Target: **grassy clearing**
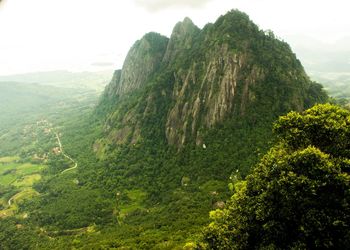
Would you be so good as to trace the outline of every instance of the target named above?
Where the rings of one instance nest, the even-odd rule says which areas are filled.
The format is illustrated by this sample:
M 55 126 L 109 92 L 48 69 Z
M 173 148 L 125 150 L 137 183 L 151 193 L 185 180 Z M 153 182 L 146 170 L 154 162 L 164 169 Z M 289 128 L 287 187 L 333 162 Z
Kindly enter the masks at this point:
M 1 164 L 6 164 L 14 162 L 19 160 L 21 158 L 17 156 L 8 156 L 6 157 L 1 157 L 0 160 L 0 164 L 3 163 Z
M 3 210 L 0 210 L 0 219 L 3 218 L 14 215 L 14 212 L 15 210 L 11 208 Z
M 19 166 L 19 164 L 11 163 L 12 164 L 4 165 L 0 165 L 0 175 L 4 175 L 9 174 L 13 172 L 15 172 L 17 166 Z
M 131 213 L 139 209 L 144 209 L 143 204 L 142 206 L 144 199 L 145 199 L 147 194 L 141 190 L 137 189 L 133 190 L 131 190 L 127 191 L 127 197 L 129 198 L 129 202 L 126 203 L 128 204 L 122 204 L 120 205 L 120 209 L 119 218 L 122 219 L 123 219 Z
M 8 174 L 6 175 L 1 175 L 0 178 L 0 185 L 5 186 L 11 185 L 17 178 L 17 176 L 12 174 Z
M 32 188 L 26 188 L 12 197 L 12 202 L 13 204 L 17 204 L 26 199 L 30 199 L 34 197 L 39 195 L 39 193 Z
M 39 174 L 35 174 L 31 175 L 28 175 L 16 180 L 16 181 L 11 184 L 15 186 L 18 187 L 31 187 L 35 182 L 40 180 L 41 179 L 41 175 Z
M 134 202 L 141 203 L 146 197 L 146 193 L 138 189 L 134 190 L 131 190 L 127 191 L 127 194 L 128 198 Z
M 22 164 L 12 163 L 8 163 L 8 164 L 0 166 L 0 184 L 4 186 L 7 186 L 13 184 L 16 186 L 30 186 L 35 182 L 33 181 L 38 180 L 40 179 L 40 175 L 39 173 L 46 167 L 43 165 L 37 165 L 29 163 Z
M 21 165 L 16 168 L 16 173 L 18 173 L 18 175 L 29 175 L 40 172 L 46 167 L 43 165 L 35 165 L 30 163 L 26 163 Z

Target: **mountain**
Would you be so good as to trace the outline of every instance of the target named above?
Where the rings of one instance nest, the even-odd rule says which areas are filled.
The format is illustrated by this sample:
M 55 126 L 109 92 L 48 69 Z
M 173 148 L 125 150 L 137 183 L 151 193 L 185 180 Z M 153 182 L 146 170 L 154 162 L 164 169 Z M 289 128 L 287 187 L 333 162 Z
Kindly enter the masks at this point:
M 209 210 L 225 207 L 225 202 L 232 194 L 228 186 L 230 179 L 240 179 L 246 176 L 275 139 L 272 134 L 272 124 L 279 116 L 292 110 L 301 111 L 317 103 L 325 102 L 328 98 L 320 85 L 311 81 L 288 44 L 275 38 L 273 33 L 260 30 L 244 13 L 234 10 L 222 16 L 215 22 L 200 29 L 188 18 L 176 24 L 169 39 L 157 33 L 148 33 L 132 45 L 121 70 L 116 70 L 111 81 L 102 94 L 93 113 L 83 119 L 79 116 L 62 128 L 61 139 L 65 153 L 74 159 L 78 167 L 63 174 L 43 177 L 35 187 L 40 196 L 20 206 L 20 211 L 29 213 L 24 229 L 33 228 L 32 233 L 40 232 L 33 244 L 36 248 L 69 249 L 73 247 L 79 249 L 182 249 L 185 244 L 196 240 L 200 235 L 203 225 L 208 223 Z M 15 230 L 18 222 L 9 221 L 1 228 L 6 231 Z M 52 160 L 48 168 L 56 167 L 60 164 Z
M 106 122 L 107 144 L 132 144 L 148 137 L 142 132 L 146 120 L 160 118 L 155 130 L 161 129 L 160 138 L 171 145 L 182 146 L 187 143 L 196 142 L 197 146 L 203 144 L 203 139 L 208 130 L 229 119 L 247 120 L 254 122 L 258 116 L 272 119 L 291 110 L 302 110 L 314 103 L 323 100 L 324 96 L 319 85 L 312 83 L 295 55 L 287 44 L 276 39 L 273 34 L 265 34 L 244 14 L 237 11 L 232 11 L 218 19 L 216 23 L 206 25 L 201 31 L 188 17 L 176 25 L 169 39 L 155 33 L 149 33 L 135 43 L 129 52 L 122 69 L 116 72 L 100 103 L 100 110 L 107 102 L 112 104 L 108 107 L 111 111 Z M 131 106 L 123 113 L 126 103 Z M 130 101 L 131 96 L 135 102 Z
M 134 227 L 140 224 L 144 226 L 147 237 L 140 236 L 131 240 L 135 245 L 138 240 L 151 247 L 168 240 L 176 245 L 187 241 L 192 237 L 180 232 L 198 233 L 210 209 L 219 207 L 230 194 L 227 185 L 229 178 L 243 178 L 274 139 L 271 133 L 272 124 L 279 116 L 292 110 L 301 111 L 328 98 L 320 85 L 311 81 L 288 44 L 275 38 L 273 33 L 260 30 L 244 13 L 234 10 L 222 16 L 216 22 L 199 29 L 188 17 L 175 25 L 170 39 L 156 33 L 148 33 L 132 46 L 121 69 L 116 71 L 112 80 L 102 95 L 94 115 L 95 119 L 103 121 L 102 133 L 93 146 L 93 150 L 104 167 L 90 170 L 97 186 L 124 195 L 124 200 L 119 202 L 117 216 L 123 224 Z M 179 240 L 169 239 L 164 235 L 177 235 Z M 137 200 L 132 194 L 143 198 Z

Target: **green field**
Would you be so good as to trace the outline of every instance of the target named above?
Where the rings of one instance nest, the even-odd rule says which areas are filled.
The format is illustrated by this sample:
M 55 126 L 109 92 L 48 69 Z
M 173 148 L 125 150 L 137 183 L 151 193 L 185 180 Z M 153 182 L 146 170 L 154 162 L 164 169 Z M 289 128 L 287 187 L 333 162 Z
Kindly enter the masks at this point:
M 34 183 L 30 182 L 34 179 L 40 179 L 40 173 L 45 167 L 45 165 L 36 164 L 28 163 L 18 163 L 19 157 L 10 156 L 6 157 L 0 158 L 0 185 L 5 186 L 9 186 L 7 185 L 14 184 L 12 182 L 20 183 L 26 180 L 29 184 L 25 186 L 30 186 Z
M 35 182 L 40 180 L 41 179 L 41 175 L 39 174 L 34 174 L 32 175 L 28 175 L 16 180 L 16 181 L 11 184 L 17 187 L 25 187 L 32 186 Z
M 129 201 L 125 204 L 121 204 L 120 207 L 119 219 L 123 220 L 126 217 L 130 214 L 138 210 L 140 210 L 144 209 L 144 206 L 142 204 L 145 199 L 147 194 L 140 190 L 136 189 L 134 190 L 130 190 L 126 192 L 126 194 L 128 198 Z
M 8 156 L 6 157 L 1 157 L 0 160 L 0 164 L 2 164 L 11 163 L 16 161 L 20 159 L 18 156 Z
M 25 199 L 28 199 L 33 197 L 39 195 L 39 193 L 33 189 L 31 188 L 27 188 L 23 190 L 12 197 L 12 201 L 13 203 L 17 203 Z
M 8 162 L 7 164 L 1 165 L 0 166 L 0 185 L 5 186 L 7 186 L 13 184 L 18 187 L 18 183 L 22 180 L 32 180 L 33 178 L 37 180 L 39 180 L 40 179 L 39 174 L 45 167 L 44 165 L 39 165 L 28 163 L 21 164 L 13 162 Z M 29 181 L 27 186 L 30 186 L 34 183 L 31 181 Z M 14 184 L 14 182 L 17 182 L 17 184 Z
M 20 158 L 16 156 L 8 156 L 0 158 L 0 185 L 6 190 L 0 193 L 0 204 L 3 208 L 3 210 L 0 210 L 0 217 L 6 217 L 14 214 L 17 209 L 17 204 L 25 199 L 29 199 L 40 194 L 32 188 L 33 184 L 41 179 L 41 171 L 46 167 L 43 165 L 27 163 L 19 163 Z
M 7 186 L 14 182 L 16 180 L 16 176 L 15 176 L 11 174 L 12 175 L 4 175 L 0 176 L 0 185 L 5 186 Z
M 19 175 L 29 175 L 40 172 L 44 169 L 45 166 L 43 165 L 39 165 L 28 163 L 26 163 L 21 165 L 16 168 L 16 173 Z

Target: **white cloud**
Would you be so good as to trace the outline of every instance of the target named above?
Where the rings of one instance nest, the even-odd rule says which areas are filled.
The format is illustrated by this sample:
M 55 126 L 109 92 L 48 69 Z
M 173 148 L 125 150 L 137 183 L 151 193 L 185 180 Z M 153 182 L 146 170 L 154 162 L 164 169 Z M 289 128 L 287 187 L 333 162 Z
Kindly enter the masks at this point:
M 263 29 L 272 29 L 277 36 L 284 38 L 288 43 L 290 37 L 295 35 L 299 37 L 308 36 L 324 42 L 328 40 L 332 41 L 345 36 L 349 36 L 350 19 L 348 14 L 349 6 L 348 0 L 243 0 L 135 0 L 129 1 L 107 0 L 4 0 L 0 1 L 0 75 L 38 71 L 62 69 L 67 70 L 89 70 L 94 62 L 113 62 L 116 68 L 120 68 L 129 49 L 136 40 L 141 38 L 147 32 L 154 31 L 169 36 L 175 24 L 187 16 L 191 18 L 197 26 L 202 27 L 209 22 L 213 22 L 221 15 L 232 9 L 238 9 L 247 13 L 253 21 Z M 343 42 L 342 48 L 349 48 L 348 40 Z
M 213 1 L 211 0 L 134 0 L 136 4 L 141 6 L 149 11 L 153 12 L 154 11 L 159 11 L 165 9 L 167 9 L 173 7 L 179 7 L 179 8 L 183 7 L 196 8 L 205 6 L 208 2 Z

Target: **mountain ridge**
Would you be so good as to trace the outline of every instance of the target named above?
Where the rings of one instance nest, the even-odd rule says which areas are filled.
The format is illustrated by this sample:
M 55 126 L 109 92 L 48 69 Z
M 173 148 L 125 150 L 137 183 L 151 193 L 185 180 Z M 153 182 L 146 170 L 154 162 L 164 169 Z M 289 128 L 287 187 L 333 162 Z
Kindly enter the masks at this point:
M 292 110 L 300 111 L 310 106 L 307 99 L 310 89 L 317 88 L 321 94 L 321 87 L 311 82 L 299 61 L 291 50 L 289 45 L 275 38 L 273 34 L 262 31 L 251 21 L 247 15 L 235 9 L 218 18 L 214 24 L 208 24 L 201 30 L 188 18 L 176 24 L 169 39 L 155 33 L 148 33 L 154 43 L 152 48 L 159 51 L 154 54 L 148 52 L 149 46 L 147 35 L 133 45 L 128 54 L 122 70 L 118 71 L 105 91 L 109 93 L 114 91 L 121 98 L 126 94 L 133 94 L 148 85 L 164 85 L 158 96 L 162 95 L 172 101 L 163 118 L 163 124 L 167 143 L 181 147 L 188 142 L 195 141 L 197 145 L 201 145 L 203 141 L 202 131 L 212 128 L 229 117 L 233 114 L 242 117 L 249 113 L 255 113 L 254 106 L 267 105 L 274 117 Z M 123 125 L 121 129 L 112 133 L 117 134 L 116 139 L 117 144 L 126 143 L 130 134 L 135 133 L 130 141 L 133 145 L 140 137 L 140 126 L 119 117 L 118 126 Z M 139 116 L 144 116 L 150 108 L 155 97 L 153 93 L 144 100 L 147 106 Z M 264 96 L 269 96 L 271 91 L 275 100 L 268 104 L 264 104 Z M 132 109 L 127 112 L 135 118 L 137 111 Z

